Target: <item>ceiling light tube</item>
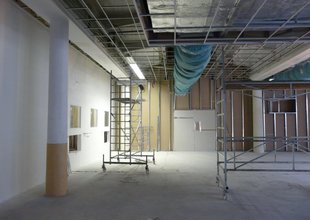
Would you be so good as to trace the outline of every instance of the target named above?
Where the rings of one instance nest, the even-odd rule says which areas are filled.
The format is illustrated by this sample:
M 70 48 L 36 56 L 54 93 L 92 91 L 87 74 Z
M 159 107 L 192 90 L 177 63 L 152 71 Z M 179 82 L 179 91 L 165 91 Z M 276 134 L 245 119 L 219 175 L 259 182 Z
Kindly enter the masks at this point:
M 130 66 L 139 79 L 144 80 L 145 78 L 143 74 L 140 69 L 136 63 L 132 63 L 131 65 L 130 63 Z
M 142 72 L 132 57 L 126 57 L 126 59 L 131 68 L 137 76 L 139 79 L 144 80 L 145 78 Z

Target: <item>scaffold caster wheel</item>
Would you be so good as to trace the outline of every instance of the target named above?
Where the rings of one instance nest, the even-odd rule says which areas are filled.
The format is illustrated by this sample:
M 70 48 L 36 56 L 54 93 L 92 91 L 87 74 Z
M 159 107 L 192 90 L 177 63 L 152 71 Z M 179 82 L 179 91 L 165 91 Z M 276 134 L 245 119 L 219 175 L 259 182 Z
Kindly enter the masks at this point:
M 225 200 L 227 200 L 227 193 L 224 193 L 223 198 Z
M 223 191 L 223 196 L 224 200 L 227 200 L 228 198 L 228 192 L 229 188 L 227 185 Z
M 103 163 L 102 168 L 103 172 L 107 171 L 106 170 L 106 168 L 104 164 Z
M 118 157 L 117 156 L 117 161 L 120 162 L 120 158 Z
M 145 167 L 146 173 L 149 173 L 149 169 L 147 164 Z
M 155 164 L 155 158 L 153 158 L 153 164 Z

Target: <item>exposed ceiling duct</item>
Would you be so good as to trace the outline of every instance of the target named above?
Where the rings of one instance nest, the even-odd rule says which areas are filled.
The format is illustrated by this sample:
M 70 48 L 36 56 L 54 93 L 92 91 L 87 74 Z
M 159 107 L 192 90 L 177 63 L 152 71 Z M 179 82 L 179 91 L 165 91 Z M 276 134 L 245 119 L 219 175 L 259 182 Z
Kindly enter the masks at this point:
M 290 68 L 279 73 L 272 77 L 272 80 L 279 81 L 310 81 L 310 59 L 307 60 Z
M 200 77 L 208 63 L 211 57 L 212 46 L 206 45 L 193 45 L 189 46 L 175 46 L 175 64 L 174 68 L 175 92 L 176 95 L 185 95 L 189 92 L 191 88 L 196 82 Z
M 310 45 L 305 45 L 305 46 L 294 51 L 286 56 L 283 57 L 277 61 L 267 66 L 261 70 L 250 75 L 250 79 L 253 80 L 258 81 L 263 80 L 272 76 L 295 65 L 300 63 L 310 58 Z
M 271 1 L 265 0 L 249 0 L 245 1 L 235 0 L 197 0 L 193 1 L 181 0 L 169 0 L 165 1 L 155 0 L 135 0 L 136 9 L 148 40 L 149 45 L 160 46 L 164 45 L 189 44 L 224 44 L 233 43 L 246 44 L 277 43 L 285 41 L 289 41 L 310 42 L 310 36 L 305 36 L 299 39 L 298 38 L 309 31 L 310 3 L 308 0 L 275 0 Z
M 214 77 L 218 74 L 221 67 L 220 58 L 222 47 L 225 52 L 225 76 L 231 80 L 246 80 L 254 73 L 262 71 L 265 67 L 277 62 L 291 53 L 304 47 L 304 42 L 310 42 L 310 2 L 306 0 L 275 0 L 271 1 L 265 0 L 198 0 L 192 1 L 176 0 L 54 0 L 89 37 L 106 50 L 119 66 L 125 70 L 127 74 L 133 73 L 125 57 L 132 57 L 143 73 L 148 81 L 158 81 L 172 79 L 174 66 L 174 46 L 181 45 L 213 44 L 212 58 L 203 73 L 204 77 Z

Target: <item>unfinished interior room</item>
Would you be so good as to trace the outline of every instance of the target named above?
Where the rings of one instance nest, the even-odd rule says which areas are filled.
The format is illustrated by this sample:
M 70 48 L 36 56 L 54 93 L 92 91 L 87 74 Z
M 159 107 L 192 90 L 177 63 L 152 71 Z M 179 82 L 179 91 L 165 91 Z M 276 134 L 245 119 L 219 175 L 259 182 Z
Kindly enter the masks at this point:
M 7 220 L 97 220 L 174 220 L 239 219 L 306 220 L 310 218 L 310 0 L 52 0 L 0 0 L 0 220 Z

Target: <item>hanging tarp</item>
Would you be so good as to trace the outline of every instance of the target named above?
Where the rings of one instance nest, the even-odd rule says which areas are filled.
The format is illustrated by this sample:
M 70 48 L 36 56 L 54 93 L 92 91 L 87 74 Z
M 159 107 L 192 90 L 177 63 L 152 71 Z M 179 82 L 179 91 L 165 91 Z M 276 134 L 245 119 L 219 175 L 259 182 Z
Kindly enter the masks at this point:
M 272 77 L 275 81 L 309 81 L 310 79 L 310 60 L 307 60 L 290 68 L 279 73 Z
M 174 50 L 175 63 L 174 67 L 175 93 L 177 95 L 186 95 L 190 90 L 192 86 L 200 77 L 210 60 L 212 50 L 212 46 L 208 45 L 189 45 L 187 46 L 176 46 Z

